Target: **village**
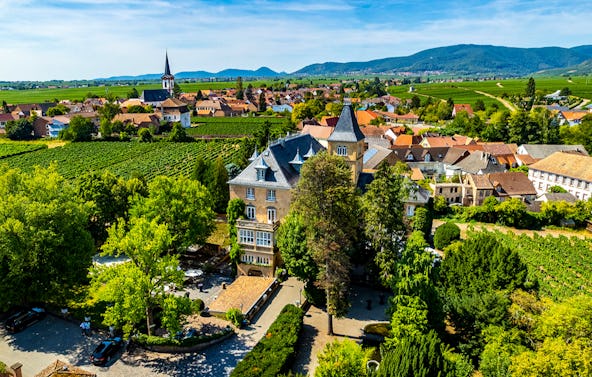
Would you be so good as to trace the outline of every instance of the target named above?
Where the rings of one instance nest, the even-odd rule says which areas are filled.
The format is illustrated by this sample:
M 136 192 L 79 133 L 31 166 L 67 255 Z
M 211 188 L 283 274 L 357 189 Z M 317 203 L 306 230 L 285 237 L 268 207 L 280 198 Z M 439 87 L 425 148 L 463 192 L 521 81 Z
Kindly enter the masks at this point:
M 148 140 L 157 143 L 177 129 L 184 133 L 201 126 L 191 119 L 282 117 L 293 123 L 286 133 L 252 146 L 246 163 L 223 183 L 228 210 L 209 213 L 210 221 L 229 226 L 230 244 L 194 244 L 180 252 L 179 276 L 163 283 L 159 295 L 197 302 L 202 306 L 180 324 L 179 337 L 171 344 L 134 341 L 127 323 L 121 329 L 96 317 L 83 320 L 95 327 L 85 337 L 79 337 L 78 318 L 68 316 L 68 308 L 31 319 L 46 324 L 19 329 L 0 348 L 0 359 L 11 364 L 13 376 L 51 376 L 59 370 L 70 370 L 79 375 L 145 376 L 242 375 L 258 357 L 247 355 L 272 334 L 291 339 L 289 357 L 279 362 L 278 371 L 317 375 L 330 364 L 321 356 L 335 340 L 354 339 L 360 346 L 377 339 L 390 353 L 413 326 L 424 335 L 438 330 L 445 340 L 444 319 L 436 316 L 428 293 L 436 284 L 435 270 L 462 247 L 460 232 L 445 244 L 439 244 L 438 229 L 451 221 L 492 223 L 544 233 L 547 226 L 567 230 L 591 228 L 589 205 L 592 195 L 592 160 L 586 148 L 588 141 L 558 130 L 575 130 L 588 124 L 592 110 L 586 99 L 569 108 L 569 96 L 559 91 L 534 99 L 534 92 L 521 98 L 528 109 L 511 109 L 501 100 L 494 106 L 421 99 L 417 96 L 405 100 L 386 93 L 383 87 L 389 85 L 377 79 L 346 80 L 317 88 L 288 83 L 255 88 L 238 77 L 235 87 L 184 94 L 172 75 L 167 54 L 160 88 L 131 92 L 128 98 L 89 97 L 83 100 L 2 105 L 0 132 L 12 138 L 25 128 L 23 140 L 50 139 L 87 142 Z M 458 358 L 440 355 L 448 364 L 471 371 L 490 342 L 466 354 L 454 353 Z M 87 361 L 92 347 L 106 336 L 116 350 L 101 363 Z M 412 281 L 422 288 L 403 288 L 397 284 L 406 279 L 401 268 L 408 268 L 429 281 Z M 332 192 L 316 181 L 326 177 L 342 182 L 343 196 L 332 200 Z M 330 262 L 319 263 L 317 244 L 330 251 L 322 257 L 339 261 L 346 254 L 348 260 L 330 266 L 338 273 L 328 274 Z M 383 323 L 402 326 L 398 334 L 390 328 L 379 336 L 368 331 L 368 326 Z M 509 279 L 528 292 L 525 274 L 519 268 Z M 154 331 L 162 340 L 175 338 L 163 322 Z M 101 254 L 93 263 L 108 268 L 113 261 Z M 425 316 L 425 324 L 406 322 L 414 314 Z M 290 317 L 280 330 L 273 327 L 284 315 Z M 503 121 L 494 115 L 512 110 Z M 372 226 L 385 227 L 384 234 L 372 231 Z M 326 295 L 324 306 L 313 294 Z M 234 138 L 230 135 L 211 135 L 207 138 Z M 294 326 L 297 335 L 281 332 Z M 148 316 L 147 336 L 153 336 Z M 456 323 L 460 334 L 465 335 L 460 321 Z M 500 284 L 495 292 L 512 288 Z M 375 371 L 369 363 L 365 373 Z M 85 132 L 78 124 L 90 125 Z M 466 233 L 463 238 L 480 237 Z

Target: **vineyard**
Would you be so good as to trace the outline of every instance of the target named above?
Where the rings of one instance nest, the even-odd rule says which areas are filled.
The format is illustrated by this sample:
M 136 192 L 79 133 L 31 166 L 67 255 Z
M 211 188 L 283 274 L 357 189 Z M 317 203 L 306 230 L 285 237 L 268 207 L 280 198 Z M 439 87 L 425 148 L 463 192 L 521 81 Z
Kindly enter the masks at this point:
M 8 157 L 22 154 L 32 152 L 38 150 L 45 149 L 48 147 L 44 144 L 36 143 L 0 143 L 0 160 Z
M 563 236 L 555 237 L 550 235 L 545 237 L 536 234 L 532 237 L 524 234 L 519 236 L 497 232 L 496 235 L 502 242 L 518 252 L 523 262 L 527 264 L 530 276 L 538 281 L 541 294 L 551 297 L 556 300 L 566 298 L 578 294 L 592 295 L 592 239 L 583 239 L 575 237 L 570 238 Z
M 285 123 L 285 118 L 269 117 L 191 117 L 191 123 L 195 126 L 187 130 L 187 134 L 192 136 L 213 135 L 252 135 L 267 121 L 272 124 Z
M 148 143 L 126 142 L 103 142 L 71 143 L 62 147 L 38 150 L 2 159 L 2 163 L 12 168 L 18 168 L 24 171 L 32 171 L 35 165 L 45 167 L 55 162 L 59 173 L 68 179 L 72 179 L 88 171 L 97 171 L 108 170 L 117 175 L 128 177 L 134 174 L 139 174 L 150 180 L 159 175 L 174 176 L 189 176 L 193 169 L 195 158 L 200 156 L 205 160 L 213 160 L 219 156 L 223 158 L 225 163 L 231 162 L 239 147 L 237 141 L 200 141 L 188 143 L 176 143 L 162 142 Z

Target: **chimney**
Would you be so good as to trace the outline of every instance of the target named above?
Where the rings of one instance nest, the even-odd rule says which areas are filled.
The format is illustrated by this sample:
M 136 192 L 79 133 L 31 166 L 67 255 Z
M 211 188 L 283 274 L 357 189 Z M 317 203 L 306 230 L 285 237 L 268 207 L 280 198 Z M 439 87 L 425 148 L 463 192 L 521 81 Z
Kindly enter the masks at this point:
M 22 377 L 22 373 L 21 369 L 22 367 L 22 363 L 18 362 L 14 364 L 10 367 L 13 370 L 14 374 L 15 377 Z

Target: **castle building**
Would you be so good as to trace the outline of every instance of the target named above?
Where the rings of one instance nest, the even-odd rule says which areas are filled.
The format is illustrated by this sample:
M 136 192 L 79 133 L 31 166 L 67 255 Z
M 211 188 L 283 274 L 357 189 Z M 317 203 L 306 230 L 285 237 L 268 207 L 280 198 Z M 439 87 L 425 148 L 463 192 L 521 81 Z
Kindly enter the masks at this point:
M 237 176 L 229 181 L 230 199 L 239 198 L 245 202 L 245 219 L 237 221 L 237 240 L 243 252 L 238 268 L 238 275 L 245 275 L 273 277 L 276 266 L 282 262 L 276 247 L 276 232 L 281 221 L 288 213 L 292 197 L 292 189 L 296 187 L 300 177 L 300 169 L 307 159 L 326 149 L 311 134 L 298 134 L 275 141 L 259 155 L 256 150 L 250 159 L 250 164 Z M 364 146 L 364 136 L 360 130 L 351 105 L 345 105 L 334 131 L 328 140 L 328 152 L 342 156 L 352 169 L 352 177 L 357 183 L 362 169 Z

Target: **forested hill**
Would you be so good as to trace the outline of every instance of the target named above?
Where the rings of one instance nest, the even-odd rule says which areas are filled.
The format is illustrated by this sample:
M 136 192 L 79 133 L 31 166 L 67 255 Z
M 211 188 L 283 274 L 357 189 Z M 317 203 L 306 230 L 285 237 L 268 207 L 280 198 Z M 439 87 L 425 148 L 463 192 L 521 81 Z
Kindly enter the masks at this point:
M 588 45 L 569 48 L 554 47 L 532 48 L 516 48 L 499 46 L 463 44 L 424 50 L 410 56 L 386 58 L 364 62 L 337 63 L 331 62 L 310 65 L 301 69 L 293 74 L 323 75 L 361 73 L 368 74 L 390 74 L 404 72 L 410 72 L 418 74 L 429 72 L 456 75 L 489 75 L 512 76 L 526 76 L 539 71 L 572 67 L 592 58 L 592 46 Z

